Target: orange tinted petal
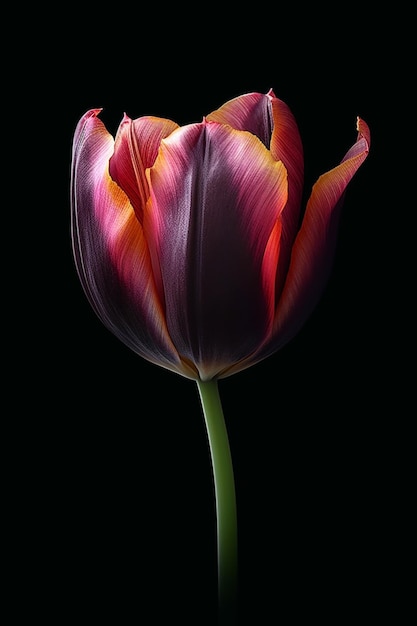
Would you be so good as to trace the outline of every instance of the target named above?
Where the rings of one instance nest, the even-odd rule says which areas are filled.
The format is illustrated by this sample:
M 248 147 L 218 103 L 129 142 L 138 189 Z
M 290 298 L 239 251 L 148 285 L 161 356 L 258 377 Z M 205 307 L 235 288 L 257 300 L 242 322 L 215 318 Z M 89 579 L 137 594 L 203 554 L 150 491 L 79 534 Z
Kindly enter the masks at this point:
M 72 222 L 72 235 L 74 255 L 81 282 L 88 299 L 99 318 L 119 339 L 144 358 L 159 365 L 186 375 L 191 375 L 189 368 L 183 365 L 168 335 L 163 310 L 156 293 L 148 249 L 141 226 L 126 195 L 111 178 L 108 171 L 108 162 L 113 152 L 114 142 L 102 123 L 97 117 L 98 109 L 87 113 L 80 122 L 74 137 L 71 184 Z
M 321 176 L 313 187 L 302 224 L 294 245 L 289 271 L 283 292 L 277 308 L 275 328 L 275 332 L 280 345 L 284 343 L 296 333 L 311 313 L 323 291 L 332 267 L 338 229 L 339 218 L 347 186 L 356 172 L 368 156 L 370 143 L 370 135 L 368 126 L 364 121 L 358 118 L 357 126 L 358 132 L 357 140 L 347 153 L 339 165 Z

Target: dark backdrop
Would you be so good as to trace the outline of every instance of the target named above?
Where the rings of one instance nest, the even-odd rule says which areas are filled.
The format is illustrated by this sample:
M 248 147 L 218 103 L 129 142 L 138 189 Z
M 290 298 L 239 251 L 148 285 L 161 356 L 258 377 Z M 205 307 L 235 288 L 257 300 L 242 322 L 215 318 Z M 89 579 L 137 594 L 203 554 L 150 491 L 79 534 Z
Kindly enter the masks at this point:
M 28 54 L 31 103 L 26 114 L 31 130 L 31 161 L 38 170 L 28 222 L 42 228 L 37 236 L 36 285 L 24 316 L 30 350 L 21 348 L 24 390 L 30 379 L 30 413 L 26 393 L 16 395 L 13 411 L 19 414 L 18 456 L 22 480 L 18 489 L 24 567 L 18 569 L 33 615 L 50 624 L 82 623 L 216 625 L 216 553 L 214 495 L 208 446 L 196 384 L 143 361 L 115 339 L 95 317 L 82 291 L 72 260 L 69 231 L 69 175 L 72 135 L 79 119 L 88 108 L 103 107 L 102 118 L 114 134 L 125 111 L 132 118 L 148 114 L 170 118 L 180 124 L 193 123 L 231 98 L 250 91 L 273 91 L 291 107 L 299 125 L 306 157 L 306 193 L 320 174 L 336 164 L 355 140 L 357 114 L 369 124 L 372 137 L 371 153 L 348 187 L 332 274 L 320 303 L 297 337 L 273 358 L 219 383 L 235 469 L 239 534 L 239 624 L 348 623 L 376 623 L 381 616 L 396 615 L 402 595 L 393 591 L 397 586 L 398 552 L 405 554 L 394 519 L 408 522 L 398 484 L 403 473 L 402 436 L 413 410 L 402 404 L 403 394 L 392 384 L 400 366 L 398 335 L 390 326 L 393 298 L 406 310 L 408 299 L 398 284 L 390 250 L 396 235 L 393 211 L 399 150 L 393 150 L 402 62 L 407 59 L 407 38 L 402 37 L 394 56 L 390 34 L 406 18 L 391 19 L 352 7 L 330 11 L 250 8 L 251 16 L 208 6 L 197 13 L 155 8 L 142 13 L 131 7 L 84 9 L 64 14 L 38 32 L 35 63 Z

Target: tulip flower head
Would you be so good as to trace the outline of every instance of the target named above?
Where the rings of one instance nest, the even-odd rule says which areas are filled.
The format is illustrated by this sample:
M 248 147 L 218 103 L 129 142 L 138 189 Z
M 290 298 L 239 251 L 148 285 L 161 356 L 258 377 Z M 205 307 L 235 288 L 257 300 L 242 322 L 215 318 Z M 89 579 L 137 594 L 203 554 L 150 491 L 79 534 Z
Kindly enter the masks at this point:
M 368 155 L 371 135 L 365 121 L 357 119 L 358 138 L 340 163 L 317 180 L 306 206 L 302 207 L 304 161 L 302 143 L 296 122 L 288 106 L 270 90 L 267 94 L 251 93 L 234 98 L 199 122 L 180 127 L 174 121 L 148 116 L 132 120 L 125 114 L 114 139 L 99 118 L 101 109 L 87 110 L 76 127 L 73 144 L 71 186 L 73 252 L 78 273 L 89 302 L 106 327 L 142 358 L 186 377 L 203 380 L 226 377 L 256 363 L 280 349 L 296 334 L 316 305 L 330 273 L 337 234 L 337 220 L 348 183 Z

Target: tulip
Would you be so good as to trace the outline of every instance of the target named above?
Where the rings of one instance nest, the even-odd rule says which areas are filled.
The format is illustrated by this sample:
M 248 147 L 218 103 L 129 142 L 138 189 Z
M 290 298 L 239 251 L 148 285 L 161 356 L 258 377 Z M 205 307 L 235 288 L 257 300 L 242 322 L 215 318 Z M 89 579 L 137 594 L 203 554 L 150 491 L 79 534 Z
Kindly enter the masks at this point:
M 181 126 L 167 119 L 147 116 L 132 120 L 125 113 L 114 139 L 99 118 L 101 109 L 89 109 L 78 122 L 73 141 L 71 187 L 73 252 L 78 275 L 89 302 L 105 326 L 140 357 L 197 382 L 210 439 L 218 510 L 220 596 L 233 596 L 236 548 L 233 538 L 235 520 L 232 469 L 216 382 L 251 366 L 273 354 L 294 337 L 310 315 L 321 296 L 330 273 L 337 239 L 338 221 L 347 186 L 369 153 L 370 131 L 364 120 L 357 118 L 357 138 L 340 163 L 317 179 L 304 210 L 302 204 L 304 165 L 303 147 L 297 125 L 289 107 L 270 90 L 267 94 L 250 93 L 234 98 L 199 122 Z M 232 602 L 223 598 L 224 607 Z M 221 537 L 224 526 L 230 529 Z

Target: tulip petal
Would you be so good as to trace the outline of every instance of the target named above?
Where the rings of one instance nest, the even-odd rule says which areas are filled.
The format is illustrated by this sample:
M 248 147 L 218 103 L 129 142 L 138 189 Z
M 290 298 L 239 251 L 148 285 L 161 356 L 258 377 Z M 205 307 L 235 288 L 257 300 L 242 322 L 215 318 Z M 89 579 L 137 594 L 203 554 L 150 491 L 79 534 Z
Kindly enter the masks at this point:
M 156 117 L 146 116 L 132 120 L 125 114 L 117 132 L 115 140 L 114 153 L 110 160 L 109 171 L 112 178 L 126 193 L 130 200 L 139 221 L 143 221 L 143 212 L 149 193 L 145 170 L 153 165 L 158 151 L 161 139 L 167 136 L 179 126 L 172 121 Z
M 232 99 L 210 114 L 206 119 L 229 125 L 238 130 L 246 130 L 258 136 L 267 148 L 269 148 L 274 159 L 283 161 L 288 173 L 288 201 L 281 218 L 282 233 L 280 247 L 280 255 L 277 268 L 276 281 L 276 293 L 278 298 L 284 283 L 290 260 L 291 251 L 295 236 L 298 229 L 303 188 L 304 176 L 304 159 L 302 142 L 296 121 L 288 106 L 270 90 L 268 94 L 250 93 Z
M 276 98 L 272 90 L 268 93 L 271 98 L 273 125 L 270 149 L 273 157 L 278 160 L 282 160 L 288 172 L 288 201 L 282 216 L 282 231 L 280 255 L 278 262 L 276 281 L 276 288 L 277 302 L 283 287 L 290 261 L 292 247 L 299 227 L 300 212 L 304 181 L 304 158 L 302 142 L 296 121 L 288 106 L 281 100 Z
M 277 308 L 274 330 L 274 339 L 267 348 L 268 355 L 277 350 L 295 335 L 309 316 L 320 298 L 328 279 L 331 270 L 335 249 L 339 218 L 347 186 L 368 155 L 370 146 L 370 132 L 366 123 L 358 118 L 357 128 L 358 132 L 357 140 L 345 156 L 340 164 L 320 177 L 313 187 L 301 228 L 294 244 L 290 267 L 284 289 Z
M 255 135 L 215 123 L 204 122 L 183 127 L 162 141 L 159 154 L 148 174 L 151 198 L 144 216 L 145 235 L 150 247 L 154 274 L 160 269 L 158 286 L 165 301 L 167 323 L 170 335 L 181 356 L 195 363 L 203 380 L 215 376 L 224 368 L 254 350 L 270 331 L 275 281 L 275 276 L 264 270 L 264 255 L 270 237 L 287 199 L 286 171 L 282 163 L 275 160 Z
M 108 163 L 114 148 L 114 140 L 97 117 L 99 109 L 87 112 L 79 122 L 74 137 L 71 181 L 72 221 L 71 225 L 74 256 L 81 283 L 91 305 L 106 327 L 135 352 L 152 362 L 187 376 L 195 378 L 195 372 L 182 363 L 167 333 L 165 321 L 155 288 L 151 268 L 150 257 L 141 226 L 126 195 L 111 178 L 108 171 Z

